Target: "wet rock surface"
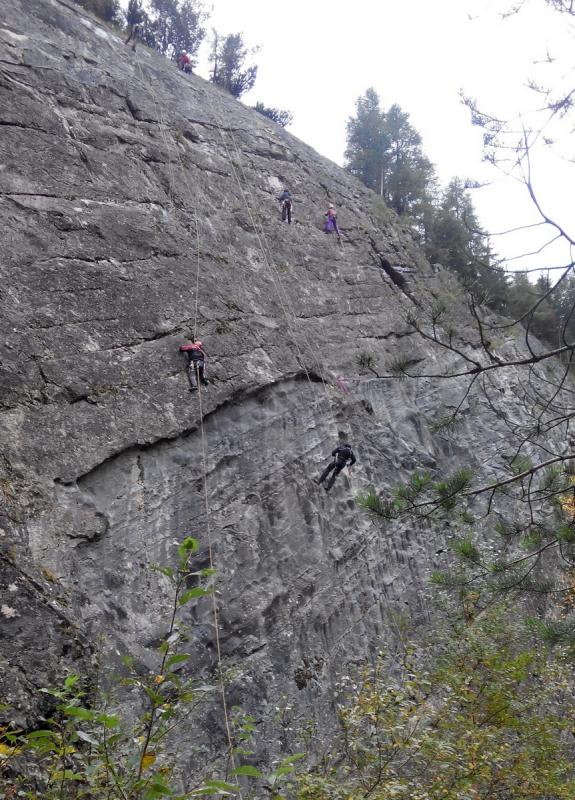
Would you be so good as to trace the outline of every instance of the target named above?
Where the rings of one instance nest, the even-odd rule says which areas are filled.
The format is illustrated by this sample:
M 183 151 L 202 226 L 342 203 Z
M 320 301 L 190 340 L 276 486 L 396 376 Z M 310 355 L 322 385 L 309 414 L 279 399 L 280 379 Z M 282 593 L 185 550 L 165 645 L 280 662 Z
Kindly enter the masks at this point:
M 458 363 L 455 354 L 438 352 L 412 332 L 405 316 L 447 299 L 452 320 L 465 339 L 461 294 L 453 277 L 425 262 L 409 229 L 353 178 L 282 129 L 195 76 L 187 76 L 143 46 L 134 55 L 116 34 L 64 0 L 0 0 L 0 218 L 5 235 L 0 261 L 2 320 L 0 384 L 3 514 L 2 600 L 16 615 L 0 619 L 18 713 L 34 716 L 34 686 L 52 682 L 85 653 L 77 642 L 105 635 L 111 649 L 134 654 L 144 665 L 153 663 L 153 644 L 165 633 L 168 599 L 166 583 L 149 566 L 173 561 L 174 542 L 189 534 L 199 538 L 198 568 L 207 565 L 208 527 L 214 549 L 223 654 L 230 700 L 254 712 L 271 753 L 282 745 L 275 707 L 288 701 L 295 717 L 314 722 L 320 734 L 333 722 L 333 684 L 342 669 L 369 656 L 394 633 L 390 615 L 403 612 L 424 625 L 428 614 L 427 577 L 450 533 L 408 521 L 381 526 L 356 507 L 354 496 L 371 485 L 388 489 L 422 467 L 438 475 L 470 462 L 484 476 L 503 461 L 506 429 L 479 392 L 468 395 L 455 433 L 436 424 L 457 407 L 465 392 L 465 381 L 400 381 L 383 377 L 397 358 L 427 364 L 435 374 Z M 215 667 L 213 620 L 208 599 L 186 611 L 194 640 L 189 670 L 211 677 Z M 184 360 L 178 349 L 196 328 L 207 350 L 209 386 L 199 397 L 189 393 Z M 341 438 L 352 441 L 358 460 L 350 477 L 342 474 L 329 494 L 312 482 Z M 47 570 L 68 604 L 56 609 L 42 587 L 31 588 L 14 573 L 20 563 Z M 510 370 L 491 377 L 493 401 L 509 414 L 520 377 Z M 321 232 L 327 202 L 336 203 L 344 244 Z M 276 199 L 284 185 L 294 193 L 294 225 L 281 224 Z M 42 628 L 46 657 L 41 671 L 31 641 Z M 217 746 L 222 742 L 222 724 L 214 713 L 207 732 Z M 498 352 L 510 352 L 517 345 L 502 337 Z

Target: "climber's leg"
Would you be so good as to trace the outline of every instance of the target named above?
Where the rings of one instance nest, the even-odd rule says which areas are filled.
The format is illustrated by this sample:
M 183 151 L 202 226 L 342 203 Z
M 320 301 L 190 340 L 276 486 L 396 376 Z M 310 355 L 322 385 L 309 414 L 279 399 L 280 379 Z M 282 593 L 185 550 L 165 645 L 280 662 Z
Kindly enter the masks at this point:
M 316 481 L 319 484 L 321 484 L 329 474 L 336 466 L 336 462 L 332 462 L 326 467 L 320 476 Z
M 196 363 L 190 360 L 188 367 L 188 378 L 190 386 L 190 390 L 193 391 L 197 390 L 198 386 Z
M 343 469 L 346 463 L 342 462 L 343 463 L 334 463 L 334 470 L 329 480 L 325 486 L 325 490 L 328 491 L 332 488 L 336 478 Z
M 209 383 L 205 377 L 205 361 L 197 361 L 196 364 L 197 368 L 197 372 L 200 380 L 203 385 L 207 385 Z

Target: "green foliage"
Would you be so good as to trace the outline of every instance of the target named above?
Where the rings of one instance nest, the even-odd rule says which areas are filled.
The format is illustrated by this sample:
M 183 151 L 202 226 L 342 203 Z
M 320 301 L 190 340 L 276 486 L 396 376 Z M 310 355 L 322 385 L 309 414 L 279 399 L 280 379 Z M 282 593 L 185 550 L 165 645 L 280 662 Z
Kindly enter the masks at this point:
M 358 495 L 356 499 L 360 507 L 374 512 L 387 519 L 391 519 L 401 512 L 413 511 L 417 513 L 421 512 L 430 516 L 451 511 L 457 506 L 463 492 L 468 488 L 473 476 L 472 472 L 466 468 L 462 468 L 443 480 L 434 482 L 428 472 L 417 472 L 412 475 L 407 483 L 396 486 L 390 499 L 381 499 L 374 489 L 370 489 L 367 493 Z
M 119 24 L 121 20 L 121 9 L 119 0 L 73 0 L 79 5 L 109 23 Z
M 438 570 L 432 570 L 430 579 L 432 584 L 433 585 L 439 588 L 452 589 L 463 586 L 467 582 L 465 574 L 459 573 L 449 572 Z
M 556 536 L 559 541 L 569 544 L 575 543 L 575 526 L 571 523 L 563 523 L 557 527 L 556 532 Z
M 378 515 L 387 520 L 393 519 L 397 510 L 393 503 L 381 499 L 372 487 L 367 492 L 356 495 L 356 503 L 361 507 Z
M 476 546 L 471 537 L 467 536 L 468 537 L 455 538 L 450 544 L 451 549 L 461 558 L 477 563 L 480 562 L 480 556 L 479 551 Z
M 530 617 L 527 621 L 528 625 L 539 637 L 549 645 L 554 647 L 559 644 L 567 643 L 571 645 L 575 645 L 575 626 L 572 621 L 564 620 L 539 619 Z
M 190 794 L 178 795 L 176 789 L 177 750 L 173 737 L 182 724 L 213 690 L 188 673 L 190 654 L 179 649 L 187 640 L 186 625 L 180 614 L 186 605 L 212 593 L 213 569 L 192 570 L 193 559 L 198 549 L 198 541 L 188 535 L 178 546 L 174 565 L 153 567 L 168 581 L 173 597 L 165 636 L 157 648 L 155 666 L 145 673 L 130 655 L 123 658 L 124 670 L 112 697 L 100 692 L 89 692 L 84 679 L 77 675 L 69 675 L 61 687 L 40 689 L 53 705 L 42 729 L 30 732 L 0 728 L 0 768 L 10 765 L 14 792 L 21 792 L 17 796 L 50 800 L 150 800 L 163 797 L 188 798 Z M 239 792 L 241 786 L 219 778 L 218 762 L 210 764 L 210 774 L 194 792 L 203 795 L 219 795 Z M 127 692 L 139 699 L 143 710 L 139 718 L 132 719 L 114 711 L 114 706 L 121 705 L 121 693 Z M 237 775 L 252 778 L 259 777 L 259 771 L 250 765 L 238 765 Z M 221 765 L 222 778 L 226 778 L 226 757 Z
M 417 216 L 433 182 L 433 167 L 421 151 L 421 137 L 409 122 L 409 116 L 396 104 L 391 106 L 387 112 L 380 110 L 380 98 L 372 87 L 356 103 L 356 116 L 348 118 L 347 129 L 346 168 L 382 197 L 388 205 L 399 214 L 409 214 Z
M 506 308 L 509 296 L 507 274 L 494 264 L 486 234 L 482 231 L 465 182 L 455 177 L 444 190 L 438 192 L 433 166 L 422 151 L 421 137 L 411 124 L 408 115 L 395 103 L 386 112 L 380 108 L 380 98 L 371 87 L 356 102 L 356 114 L 348 119 L 347 128 L 346 168 L 367 186 L 379 194 L 391 208 L 401 215 L 408 215 L 414 220 L 428 258 L 455 271 L 473 294 L 484 298 L 489 305 L 498 308 Z
M 504 539 L 510 539 L 518 536 L 523 533 L 524 529 L 518 522 L 501 519 L 494 525 L 494 531 Z
M 528 328 L 530 333 L 539 338 L 546 344 L 554 348 L 563 345 L 561 331 L 565 327 L 566 341 L 574 341 L 575 327 L 572 311 L 575 300 L 575 278 L 571 275 L 561 282 L 561 286 L 543 299 L 548 292 L 551 285 L 548 276 L 541 275 L 535 283 L 531 282 L 527 273 L 515 272 L 509 287 L 508 309 L 513 318 L 522 319 L 523 327 Z
M 424 223 L 424 244 L 428 258 L 433 262 L 438 262 L 457 273 L 465 286 L 475 296 L 494 308 L 505 308 L 508 296 L 508 286 L 506 273 L 494 265 L 487 238 L 479 223 L 466 183 L 459 179 L 453 179 L 448 185 L 436 202 L 428 210 Z
M 541 531 L 534 527 L 527 531 L 525 535 L 519 540 L 520 547 L 527 551 L 535 550 L 540 547 L 543 540 L 543 536 Z
M 293 123 L 293 116 L 292 112 L 273 107 L 266 106 L 261 102 L 257 102 L 253 108 L 259 113 L 275 122 L 282 127 L 286 127 Z
M 518 475 L 527 471 L 533 467 L 533 463 L 529 457 L 525 456 L 515 456 L 510 464 L 510 469 L 513 475 Z
M 142 25 L 147 17 L 142 0 L 129 0 L 128 6 L 126 12 L 126 21 L 129 26 Z
M 461 428 L 463 421 L 460 415 L 451 413 L 437 418 L 429 422 L 429 428 L 431 432 L 441 432 L 453 435 Z
M 248 56 L 256 52 L 258 48 L 247 49 L 241 33 L 230 34 L 222 38 L 218 33 L 214 32 L 214 37 L 211 60 L 212 68 L 211 81 L 225 89 L 235 97 L 239 98 L 253 87 L 257 76 L 258 67 L 254 65 L 250 66 L 245 66 Z
M 462 493 L 469 485 L 473 476 L 472 472 L 466 468 L 461 468 L 445 480 L 434 484 L 433 488 L 437 495 L 438 502 L 441 507 L 446 510 L 450 510 L 454 508 L 458 499 L 458 495 Z
M 395 506 L 402 510 L 415 504 L 421 495 L 423 491 L 429 487 L 431 483 L 431 477 L 429 473 L 425 472 L 416 472 L 410 478 L 407 484 L 402 485 L 396 488 L 394 499 Z
M 355 175 L 367 186 L 377 192 L 383 197 L 383 164 L 384 156 L 389 147 L 390 143 L 383 129 L 383 113 L 380 108 L 380 101 L 379 97 L 373 88 L 369 88 L 363 97 L 358 98 L 356 102 L 356 116 L 348 119 L 347 126 L 347 148 L 345 152 L 346 168 Z
M 148 13 L 143 12 L 141 37 L 150 46 L 174 61 L 182 51 L 188 52 L 194 65 L 198 50 L 206 34 L 204 24 L 208 16 L 199 0 L 150 0 Z
M 366 667 L 350 679 L 354 686 L 340 701 L 341 736 L 321 763 L 295 778 L 297 800 L 345 800 L 369 797 L 379 800 L 449 800 L 505 798 L 552 798 L 556 800 L 571 798 L 575 789 L 575 772 L 567 735 L 572 728 L 575 711 L 570 669 L 564 662 L 551 661 L 547 653 L 537 651 L 521 629 L 507 620 L 507 609 L 496 609 L 470 625 L 443 635 L 438 643 L 442 655 L 429 665 L 417 652 L 382 656 L 375 667 Z
M 551 466 L 543 472 L 540 485 L 540 492 L 547 493 L 556 493 L 562 491 L 567 491 L 572 485 L 570 477 L 566 476 L 563 468 L 559 466 Z

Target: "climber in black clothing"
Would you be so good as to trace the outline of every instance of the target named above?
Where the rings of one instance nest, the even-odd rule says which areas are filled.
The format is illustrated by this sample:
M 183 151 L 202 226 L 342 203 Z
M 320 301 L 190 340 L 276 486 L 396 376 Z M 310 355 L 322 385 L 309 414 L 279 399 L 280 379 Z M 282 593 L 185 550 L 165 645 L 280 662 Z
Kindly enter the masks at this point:
M 357 462 L 350 444 L 344 444 L 334 449 L 332 456 L 334 459 L 326 468 L 318 479 L 316 479 L 316 483 L 320 484 L 326 479 L 330 472 L 334 471 L 324 489 L 328 492 L 332 487 L 336 478 L 346 465 L 350 467 Z
M 131 24 L 130 33 L 128 37 L 125 42 L 126 46 L 132 40 L 132 50 L 136 53 L 136 46 L 138 38 L 140 38 L 141 34 L 141 24 L 137 23 L 132 25 Z
M 292 198 L 291 194 L 287 188 L 286 188 L 278 198 L 277 197 L 278 201 L 281 205 L 282 220 L 284 223 L 287 219 L 288 224 L 291 224 L 292 212 Z

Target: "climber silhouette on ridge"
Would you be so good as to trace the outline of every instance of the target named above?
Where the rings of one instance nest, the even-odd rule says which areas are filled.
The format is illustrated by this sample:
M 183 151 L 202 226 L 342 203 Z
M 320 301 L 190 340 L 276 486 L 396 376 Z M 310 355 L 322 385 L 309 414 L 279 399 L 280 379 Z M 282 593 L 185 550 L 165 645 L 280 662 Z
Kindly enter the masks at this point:
M 188 359 L 188 366 L 187 370 L 190 387 L 190 391 L 197 391 L 200 380 L 204 386 L 209 384 L 205 376 L 205 362 L 208 356 L 203 349 L 202 342 L 193 336 L 190 344 L 185 344 L 180 346 L 179 351 L 185 353 Z
M 329 491 L 332 487 L 336 478 L 346 465 L 350 467 L 356 463 L 356 458 L 350 445 L 346 444 L 336 447 L 332 452 L 333 460 L 323 471 L 319 478 L 315 479 L 316 484 L 320 484 L 326 479 L 330 472 L 334 471 L 327 483 L 324 487 L 325 491 Z

